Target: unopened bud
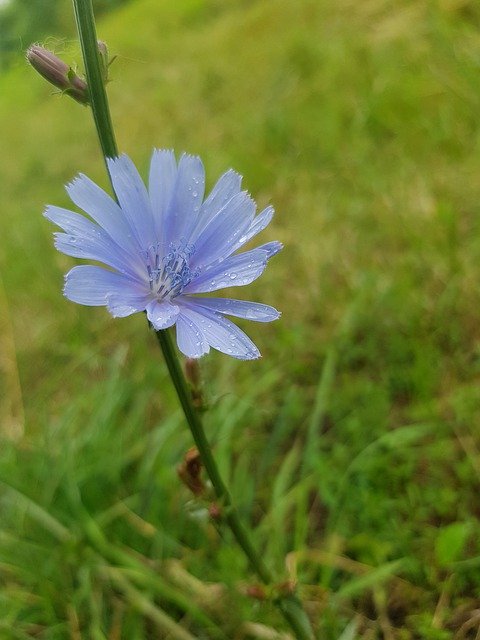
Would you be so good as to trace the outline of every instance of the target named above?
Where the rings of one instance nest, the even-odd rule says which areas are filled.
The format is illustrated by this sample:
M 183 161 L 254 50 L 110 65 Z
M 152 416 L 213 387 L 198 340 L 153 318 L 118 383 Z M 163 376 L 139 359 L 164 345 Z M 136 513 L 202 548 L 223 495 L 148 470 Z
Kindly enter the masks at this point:
M 179 477 L 195 496 L 200 496 L 205 490 L 205 486 L 201 477 L 202 468 L 202 464 L 199 452 L 196 448 L 191 448 L 185 455 L 184 460 L 177 470 Z
M 98 40 L 97 43 L 103 80 L 105 85 L 109 80 L 109 68 L 110 66 L 116 58 L 114 55 L 110 60 L 108 48 L 105 42 L 101 40 Z
M 28 61 L 37 72 L 50 83 L 66 94 L 82 104 L 89 104 L 88 88 L 86 82 L 77 75 L 72 68 L 50 51 L 39 45 L 31 45 L 27 51 L 26 57 Z

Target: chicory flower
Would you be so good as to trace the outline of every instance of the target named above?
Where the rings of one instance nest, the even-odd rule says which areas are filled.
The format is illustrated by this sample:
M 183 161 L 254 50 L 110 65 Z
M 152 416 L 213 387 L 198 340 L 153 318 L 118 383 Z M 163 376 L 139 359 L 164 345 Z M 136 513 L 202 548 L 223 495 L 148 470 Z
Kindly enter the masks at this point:
M 283 247 L 279 242 L 271 242 L 247 251 L 237 252 L 270 223 L 274 208 L 268 207 L 256 216 L 256 204 L 247 192 L 241 190 L 241 176 L 232 170 L 224 172 L 204 201 L 205 173 L 200 157 L 183 154 L 177 164 L 173 151 L 155 150 L 151 159 L 148 190 L 132 162 L 126 155 L 107 160 L 117 202 L 82 173 L 67 186 L 67 191 L 74 204 L 85 212 L 89 217 L 55 206 L 48 206 L 44 216 L 64 230 L 55 234 L 55 247 L 67 255 L 103 263 L 107 268 L 95 265 L 74 266 L 65 277 L 64 295 L 73 302 L 90 306 L 106 306 L 113 317 L 122 317 L 144 311 L 155 331 L 175 325 L 178 348 L 188 357 L 197 358 L 209 352 L 211 347 L 239 359 L 254 359 L 260 355 L 256 346 L 226 315 L 263 322 L 275 320 L 281 315 L 271 306 L 254 302 L 225 298 L 199 296 L 227 287 L 247 285 L 260 276 L 270 258 Z

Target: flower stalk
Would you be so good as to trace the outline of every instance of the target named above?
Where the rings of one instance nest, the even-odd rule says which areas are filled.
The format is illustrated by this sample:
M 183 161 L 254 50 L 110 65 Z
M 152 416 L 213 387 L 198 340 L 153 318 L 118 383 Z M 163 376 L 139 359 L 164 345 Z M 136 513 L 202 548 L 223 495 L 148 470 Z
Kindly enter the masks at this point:
M 198 412 L 193 403 L 191 394 L 168 329 L 155 332 L 179 400 L 203 464 L 214 489 L 221 509 L 222 521 L 226 523 L 258 576 L 264 584 L 273 587 L 278 582 L 257 551 L 232 502 L 231 495 L 220 474 Z M 105 87 L 105 74 L 103 70 L 101 55 L 98 48 L 92 0 L 73 0 L 74 9 L 84 62 L 91 105 L 97 132 L 104 158 L 113 158 L 118 156 L 118 152 Z M 313 633 L 309 622 L 300 602 L 294 593 L 281 593 L 273 600 L 299 640 L 313 640 Z
M 90 102 L 97 131 L 104 158 L 113 158 L 119 156 L 105 87 L 105 78 L 104 65 L 98 45 L 92 0 L 73 0 L 75 16 L 81 46 L 90 98 Z

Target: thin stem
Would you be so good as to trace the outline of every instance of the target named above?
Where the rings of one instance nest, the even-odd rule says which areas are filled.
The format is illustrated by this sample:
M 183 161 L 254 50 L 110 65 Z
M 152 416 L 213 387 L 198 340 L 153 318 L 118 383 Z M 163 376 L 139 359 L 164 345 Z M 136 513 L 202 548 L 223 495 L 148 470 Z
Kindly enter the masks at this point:
M 92 110 L 99 140 L 104 158 L 112 158 L 118 156 L 118 152 L 109 107 L 101 65 L 92 2 L 91 0 L 73 0 L 74 10 L 82 51 Z
M 162 350 L 171 378 L 194 440 L 217 497 L 223 508 L 224 519 L 259 578 L 267 585 L 275 586 L 275 578 L 254 546 L 249 533 L 243 525 L 234 506 L 229 492 L 220 474 L 200 418 L 193 405 L 191 395 L 170 336 L 169 331 L 156 332 L 157 339 Z M 92 4 L 91 0 L 73 0 L 78 30 L 81 43 L 89 90 L 89 96 L 96 127 L 104 158 L 114 157 L 118 155 L 101 68 Z M 275 603 L 294 632 L 298 640 L 313 640 L 313 634 L 307 617 L 300 602 L 293 593 L 277 596 Z
M 220 474 L 200 418 L 193 405 L 188 387 L 176 354 L 169 332 L 164 330 L 156 332 L 157 339 L 161 348 L 173 383 L 196 445 L 217 497 L 221 502 L 225 512 L 224 518 L 239 545 L 250 562 L 252 567 L 263 582 L 267 585 L 275 585 L 274 577 L 255 548 L 249 534 L 243 525 L 234 506 L 229 492 Z M 275 603 L 294 632 L 298 640 L 312 640 L 313 636 L 310 624 L 299 599 L 292 593 L 276 598 Z
M 168 331 L 160 331 L 155 333 L 161 348 L 172 380 L 196 445 L 207 473 L 211 481 L 217 497 L 222 504 L 225 515 L 225 519 L 254 569 L 264 583 L 269 584 L 274 582 L 273 577 L 254 547 L 247 532 L 240 521 L 237 510 L 233 507 L 230 494 L 220 474 L 210 446 L 205 434 L 201 420 L 192 403 L 189 390 Z

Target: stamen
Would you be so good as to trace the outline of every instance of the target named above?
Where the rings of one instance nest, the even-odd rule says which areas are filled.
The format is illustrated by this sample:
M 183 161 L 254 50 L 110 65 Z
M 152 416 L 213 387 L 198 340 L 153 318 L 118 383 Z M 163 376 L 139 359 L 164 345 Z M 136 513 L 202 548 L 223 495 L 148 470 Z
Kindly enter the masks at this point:
M 157 299 L 170 299 L 179 295 L 182 291 L 193 279 L 199 275 L 200 269 L 191 270 L 189 266 L 189 261 L 195 252 L 195 246 L 182 241 L 175 244 L 171 243 L 167 254 L 161 257 L 161 248 L 159 243 L 150 246 L 146 251 L 142 252 L 142 256 L 145 261 L 146 271 L 150 289 Z

